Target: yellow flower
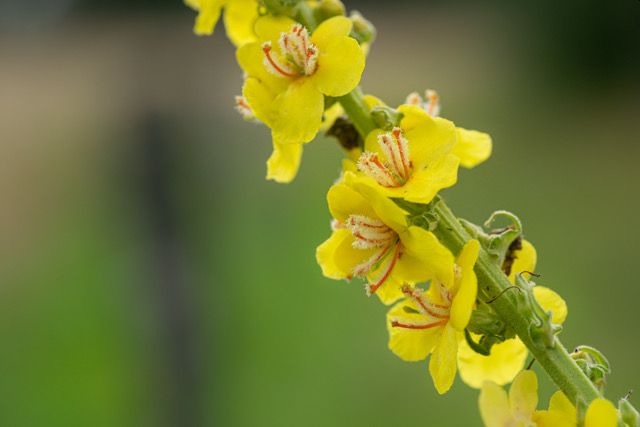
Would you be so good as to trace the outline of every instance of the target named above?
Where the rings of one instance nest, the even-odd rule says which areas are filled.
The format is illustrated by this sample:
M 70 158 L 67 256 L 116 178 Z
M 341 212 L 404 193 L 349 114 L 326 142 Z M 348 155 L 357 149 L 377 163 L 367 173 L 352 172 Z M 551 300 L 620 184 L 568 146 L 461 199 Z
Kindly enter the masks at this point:
M 354 277 L 364 277 L 368 279 L 367 289 L 370 294 L 376 293 L 384 304 L 390 304 L 402 297 L 401 284 L 414 283 L 431 279 L 453 286 L 453 256 L 438 240 L 432 233 L 416 226 L 407 225 L 406 213 L 394 203 L 371 188 L 356 181 L 353 173 L 345 172 L 343 181 L 332 186 L 327 196 L 330 211 L 334 219 L 332 224 L 333 232 L 330 238 L 317 248 L 316 258 L 325 276 L 334 279 L 350 279 Z
M 243 90 L 243 94 L 257 118 L 271 128 L 274 141 L 283 144 L 303 144 L 313 139 L 321 126 L 324 107 L 324 95 L 336 97 L 347 94 L 358 85 L 364 66 L 364 54 L 356 40 L 348 36 L 353 24 L 348 18 L 341 16 L 330 18 L 319 25 L 311 36 L 303 26 L 283 17 L 264 16 L 256 20 L 255 29 L 259 41 L 241 46 L 237 52 L 238 62 L 247 75 Z
M 526 370 L 518 374 L 514 380 L 508 394 L 499 386 L 492 382 L 488 381 L 483 384 L 479 399 L 479 405 L 482 419 L 486 427 L 509 427 L 513 426 L 534 427 L 574 427 L 578 426 L 577 412 L 574 406 L 560 390 L 551 397 L 548 410 L 536 410 L 538 402 L 538 383 L 536 374 L 532 371 Z M 598 398 L 591 402 L 585 414 L 584 427 L 616 427 L 618 423 L 618 416 L 616 408 L 606 399 Z
M 224 22 L 227 35 L 234 45 L 239 46 L 256 40 L 256 36 L 253 30 L 253 27 L 259 15 L 259 4 L 257 0 L 184 0 L 186 4 L 198 12 L 194 27 L 195 34 L 200 35 L 209 35 L 213 34 L 215 26 L 220 16 L 222 9 L 224 9 Z
M 499 385 L 508 384 L 523 369 L 528 353 L 526 347 L 519 338 L 515 337 L 493 346 L 488 356 L 477 353 L 465 341 L 461 342 L 458 357 L 458 361 L 461 379 L 472 388 L 480 388 L 484 381 L 491 381 Z M 567 307 L 565 301 L 556 293 L 548 288 L 541 286 L 536 286 L 533 290 L 536 299 L 543 309 L 553 313 L 552 319 L 555 324 L 563 324 L 567 315 Z M 509 280 L 514 284 L 516 274 L 526 271 L 531 272 L 535 270 L 537 256 L 535 249 L 531 243 L 525 240 L 522 243 L 522 248 L 514 253 L 515 258 L 509 273 Z
M 441 189 L 451 186 L 456 183 L 459 159 L 450 152 L 456 144 L 456 133 L 454 123 L 440 118 L 433 118 L 417 107 L 404 105 L 397 109 L 405 115 L 398 126 L 387 132 L 378 129 L 370 133 L 365 140 L 365 149 L 357 163 L 357 168 L 362 172 L 359 179 L 366 184 L 374 187 L 387 197 L 403 198 L 409 201 L 419 203 L 429 203 Z
M 460 164 L 466 168 L 472 168 L 483 162 L 490 157 L 492 149 L 492 141 L 490 136 L 485 133 L 457 127 L 457 143 L 453 149 L 453 154 L 460 158 Z M 411 93 L 406 99 L 405 104 L 415 106 L 420 108 L 432 117 L 438 117 L 440 113 L 440 98 L 436 91 L 432 90 L 427 90 L 424 99 L 416 92 Z
M 477 278 L 473 270 L 480 248 L 479 242 L 473 239 L 465 244 L 456 261 L 454 282 L 449 285 L 433 280 L 428 291 L 424 292 L 419 288 L 402 287 L 406 298 L 391 309 L 386 316 L 389 335 L 389 348 L 402 359 L 408 361 L 416 361 L 423 360 L 430 354 L 429 370 L 436 389 L 441 394 L 446 393 L 451 387 L 455 377 L 457 366 L 458 343 L 461 339 L 463 332 L 469 321 L 477 294 Z

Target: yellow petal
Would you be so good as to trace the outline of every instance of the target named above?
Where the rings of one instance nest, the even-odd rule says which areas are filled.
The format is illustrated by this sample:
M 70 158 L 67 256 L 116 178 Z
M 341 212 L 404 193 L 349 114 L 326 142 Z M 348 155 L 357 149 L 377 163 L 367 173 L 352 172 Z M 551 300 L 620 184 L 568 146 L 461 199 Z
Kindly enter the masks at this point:
M 511 382 L 518 373 L 523 369 L 527 355 L 527 350 L 525 345 L 517 337 L 492 346 L 489 356 L 481 355 L 470 348 L 466 341 L 461 341 L 458 353 L 458 362 L 461 379 L 468 385 L 474 388 L 480 388 L 485 381 L 490 381 L 499 385 L 503 385 Z
M 375 187 L 367 185 L 353 173 L 347 172 L 344 175 L 344 181 L 364 197 L 374 210 L 377 217 L 381 220 L 388 226 L 400 234 L 407 230 L 406 212 L 397 205 L 382 194 Z
M 547 410 L 549 411 L 535 411 L 531 419 L 536 427 L 577 427 L 577 422 L 569 418 L 564 414 L 559 412 L 553 411 Z
M 428 166 L 432 162 L 449 153 L 455 145 L 456 141 L 455 127 L 452 122 L 441 118 L 432 118 L 425 113 L 423 120 L 414 127 L 404 133 L 406 138 L 409 142 L 409 153 L 414 169 L 421 169 Z M 404 130 L 405 122 L 405 118 L 401 122 L 401 126 Z
M 394 303 L 404 297 L 401 288 L 402 285 L 408 282 L 403 282 L 397 279 L 396 269 L 394 269 L 391 274 L 389 278 L 383 285 L 378 288 L 375 294 L 384 305 L 389 305 Z M 374 282 L 375 280 L 372 275 L 370 282 Z M 379 277 L 380 273 L 379 271 L 375 277 Z
M 315 137 L 320 128 L 324 109 L 324 97 L 312 82 L 307 78 L 302 77 L 290 83 L 285 91 L 279 94 L 274 100 L 273 108 L 277 113 L 274 117 L 272 129 L 278 140 L 284 143 L 302 143 L 310 141 Z
M 445 394 L 451 387 L 455 378 L 457 366 L 457 355 L 458 339 L 456 331 L 448 323 L 443 329 L 441 336 L 431 356 L 429 364 L 429 371 L 432 377 L 435 388 L 439 394 Z
M 220 16 L 222 6 L 223 8 L 224 1 L 220 0 L 201 0 L 197 2 L 193 1 L 187 1 L 186 3 L 190 6 L 199 11 L 199 12 L 194 25 L 194 33 L 198 35 L 211 35 Z
M 316 251 L 316 259 L 322 270 L 323 274 L 325 277 L 338 280 L 347 278 L 350 273 L 339 268 L 335 261 L 335 256 L 337 249 L 342 243 L 345 240 L 351 237 L 350 231 L 343 229 L 338 229 L 333 232 L 329 239 L 319 245 Z
M 236 58 L 241 68 L 249 77 L 253 77 L 257 79 L 263 84 L 267 86 L 272 93 L 277 94 L 285 90 L 289 83 L 289 79 L 282 77 L 275 76 L 268 71 L 264 65 L 264 55 L 260 43 L 248 43 L 239 47 L 236 52 Z M 273 110 L 273 104 L 268 107 Z
M 414 310 L 418 309 L 411 301 L 403 301 L 392 308 L 387 314 L 387 328 L 389 335 L 389 339 L 388 346 L 391 351 L 403 360 L 408 361 L 417 361 L 425 359 L 433 349 L 440 335 L 442 327 L 438 327 L 426 329 L 409 329 L 391 326 L 392 320 L 397 320 L 403 323 L 424 323 L 424 316 L 420 314 L 405 312 L 404 307 L 408 307 Z
M 266 41 L 271 41 L 275 47 L 278 43 L 281 33 L 290 31 L 295 23 L 296 22 L 283 15 L 273 16 L 275 15 L 265 15 L 258 18 L 255 22 L 254 27 L 254 31 L 258 39 L 263 42 Z
M 327 196 L 328 205 L 332 216 L 337 220 L 344 223 L 351 214 L 363 215 L 372 218 L 378 218 L 370 203 L 358 192 L 350 186 L 343 182 L 341 182 L 332 186 L 329 190 Z
M 618 424 L 618 416 L 617 411 L 613 404 L 605 399 L 600 398 L 593 400 L 586 412 L 584 427 L 616 427 Z
M 401 121 L 401 126 L 404 131 L 409 131 L 413 129 L 420 124 L 431 118 L 423 109 L 415 105 L 411 105 L 403 104 L 396 109 L 404 115 Z
M 458 289 L 454 289 L 455 294 L 452 302 L 450 314 L 450 324 L 458 331 L 463 332 L 469 321 L 476 300 L 477 292 L 477 278 L 473 268 L 477 259 L 480 248 L 480 243 L 476 240 L 471 240 L 466 243 L 457 259 L 456 264 L 460 267 L 461 273 Z
M 313 79 L 318 88 L 323 94 L 335 97 L 345 95 L 353 90 L 359 83 L 365 64 L 365 57 L 361 48 L 355 39 L 348 37 L 339 37 L 331 41 L 319 51 L 318 66 L 316 72 L 309 78 Z
M 363 98 L 366 105 L 371 109 L 378 106 L 384 106 L 386 105 L 382 100 L 377 97 L 373 95 L 366 94 Z
M 273 180 L 279 183 L 289 183 L 295 178 L 300 164 L 303 149 L 302 144 L 281 144 L 274 140 L 273 143 L 273 153 L 267 161 L 267 174 L 266 179 Z
M 479 404 L 482 421 L 486 427 L 503 427 L 511 425 L 514 421 L 512 416 L 507 394 L 502 388 L 493 382 L 488 381 L 483 384 L 479 398 Z
M 472 168 L 490 157 L 492 149 L 492 142 L 491 138 L 488 134 L 472 130 L 468 130 L 461 128 L 457 128 L 457 143 L 453 149 L 453 153 L 460 158 L 460 164 L 466 168 Z
M 535 248 L 530 242 L 523 240 L 522 243 L 522 249 L 514 252 L 515 257 L 509 276 L 509 280 L 513 283 L 515 283 L 515 275 L 525 271 L 534 272 L 535 270 L 537 259 L 537 254 Z
M 525 419 L 530 418 L 536 408 L 538 401 L 538 384 L 536 374 L 530 370 L 525 370 L 516 376 L 511 386 L 509 393 L 509 399 L 512 413 L 518 417 Z
M 227 35 L 235 46 L 240 46 L 247 43 L 256 41 L 257 37 L 254 31 L 254 25 L 259 16 L 258 11 L 259 6 L 257 0 L 229 0 L 226 5 L 224 12 L 224 22 Z
M 275 95 L 273 91 L 259 80 L 253 77 L 249 77 L 245 81 L 243 86 L 242 93 L 254 116 L 266 125 L 271 126 L 273 116 L 272 105 Z
M 382 193 L 387 197 L 402 198 L 408 201 L 425 204 L 431 202 L 436 195 L 442 190 L 452 186 L 456 183 L 458 170 L 459 159 L 453 155 L 446 155 L 433 162 L 425 169 L 414 171 L 408 181 L 402 187 L 390 187 L 388 188 L 377 185 Z M 369 182 L 373 184 L 376 181 L 367 176 Z
M 564 414 L 574 426 L 577 422 L 577 413 L 576 409 L 573 404 L 566 396 L 562 391 L 557 391 L 551 396 L 548 410 Z
M 533 288 L 534 296 L 542 308 L 546 311 L 552 311 L 552 322 L 558 324 L 563 324 L 567 317 L 568 311 L 566 302 L 557 293 L 550 289 L 542 286 L 537 286 Z
M 350 232 L 350 235 L 339 243 L 335 252 L 334 261 L 337 268 L 344 272 L 348 272 L 350 276 L 355 268 L 355 267 L 369 259 L 379 251 L 379 248 L 365 249 L 354 248 L 353 243 L 354 239 L 352 234 Z
M 322 22 L 313 33 L 311 37 L 312 42 L 321 50 L 322 50 L 335 39 L 348 36 L 351 31 L 353 25 L 350 19 L 343 16 L 336 16 Z
M 422 274 L 426 274 L 430 278 L 448 287 L 452 286 L 453 282 L 454 258 L 450 251 L 443 245 L 442 245 L 434 234 L 417 226 L 410 226 L 406 231 L 400 234 L 400 238 L 406 253 L 419 261 L 413 264 L 414 269 L 423 269 L 419 274 L 417 271 L 413 275 Z M 406 271 L 405 276 L 409 278 L 409 273 Z

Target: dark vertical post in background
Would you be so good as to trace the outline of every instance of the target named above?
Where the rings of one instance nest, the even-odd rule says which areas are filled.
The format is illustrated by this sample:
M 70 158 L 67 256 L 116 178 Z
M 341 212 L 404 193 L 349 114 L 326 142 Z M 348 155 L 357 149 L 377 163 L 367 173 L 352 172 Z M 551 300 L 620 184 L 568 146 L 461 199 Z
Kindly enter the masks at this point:
M 141 139 L 138 165 L 141 169 L 137 175 L 141 177 L 141 205 L 143 221 L 148 221 L 147 228 L 149 232 L 149 251 L 148 255 L 151 286 L 149 291 L 156 304 L 158 335 L 161 352 L 158 357 L 164 378 L 156 383 L 166 388 L 158 393 L 161 397 L 159 410 L 165 414 L 167 426 L 186 427 L 198 425 L 199 392 L 196 326 L 192 290 L 189 285 L 188 264 L 185 253 L 179 208 L 173 193 L 174 161 L 172 157 L 171 118 L 154 111 L 146 111 L 141 118 Z

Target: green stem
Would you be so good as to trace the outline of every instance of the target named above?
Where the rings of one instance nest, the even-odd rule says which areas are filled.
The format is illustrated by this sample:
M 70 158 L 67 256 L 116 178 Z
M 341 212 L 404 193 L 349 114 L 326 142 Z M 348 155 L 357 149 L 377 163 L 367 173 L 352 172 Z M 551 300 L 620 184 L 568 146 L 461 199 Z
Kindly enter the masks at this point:
M 513 329 L 535 358 L 556 384 L 572 401 L 588 403 L 600 396 L 598 390 L 570 356 L 564 346 L 557 339 L 554 348 L 542 346 L 531 338 L 530 332 L 530 319 L 519 310 L 514 293 L 505 293 L 501 297 L 492 302 L 492 306 L 505 322 Z M 507 277 L 483 248 L 480 252 L 475 268 L 479 283 L 480 298 L 490 299 L 512 286 Z M 455 253 L 459 252 L 467 241 L 471 239 L 451 210 L 446 205 L 443 200 L 436 204 L 435 209 L 439 219 L 438 226 L 435 233 L 444 245 Z
M 518 308 L 514 294 L 507 292 L 492 303 L 492 307 L 505 322 L 511 326 L 532 354 L 560 389 L 574 402 L 582 402 L 587 404 L 600 395 L 597 389 L 570 356 L 558 339 L 553 348 L 541 346 L 532 339 L 529 332 L 530 321 Z M 489 300 L 512 285 L 506 276 L 486 251 L 481 249 L 475 268 L 479 283 L 479 298 Z M 442 200 L 436 204 L 435 209 L 439 219 L 435 233 L 442 243 L 455 253 L 459 253 L 463 246 L 471 238 L 459 221 Z M 361 135 L 365 137 L 375 126 L 368 109 L 362 97 L 362 92 L 358 88 L 351 93 L 338 99 Z
M 358 87 L 348 94 L 338 98 L 337 99 L 342 105 L 345 111 L 362 137 L 366 139 L 367 135 L 376 128 L 376 126 L 372 119 L 370 110 L 364 101 L 364 98 L 361 89 Z

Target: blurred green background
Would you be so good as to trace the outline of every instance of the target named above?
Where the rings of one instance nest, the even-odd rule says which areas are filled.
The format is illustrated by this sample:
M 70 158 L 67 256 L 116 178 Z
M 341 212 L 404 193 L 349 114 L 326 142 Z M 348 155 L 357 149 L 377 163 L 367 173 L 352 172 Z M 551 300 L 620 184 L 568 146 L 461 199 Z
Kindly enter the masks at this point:
M 365 297 L 361 287 L 322 278 L 313 251 L 330 233 L 325 193 L 338 174 L 341 153 L 334 141 L 322 138 L 307 146 L 299 178 L 287 187 L 264 181 L 265 161 L 270 151 L 269 134 L 264 127 L 244 123 L 233 109 L 233 96 L 240 92 L 242 77 L 221 27 L 211 39 L 191 35 L 194 13 L 178 2 L 133 1 L 3 0 L 0 4 L 0 192 L 0 426 L 446 426 L 479 425 L 476 393 L 457 380 L 451 393 L 438 398 L 423 363 L 403 363 L 386 349 L 385 307 Z M 459 215 L 479 223 L 497 209 L 512 209 L 524 220 L 526 236 L 538 247 L 540 281 L 564 295 L 571 311 L 562 338 L 567 345 L 590 344 L 606 352 L 614 368 L 607 395 L 614 400 L 640 385 L 637 278 L 640 136 L 638 121 L 640 110 L 640 2 L 550 1 L 534 2 L 348 1 L 377 25 L 379 35 L 368 60 L 362 86 L 395 106 L 411 91 L 436 88 L 443 98 L 443 115 L 462 126 L 488 131 L 494 138 L 493 159 L 474 170 L 462 172 L 458 185 L 443 195 Z M 542 407 L 552 388 L 544 379 Z

